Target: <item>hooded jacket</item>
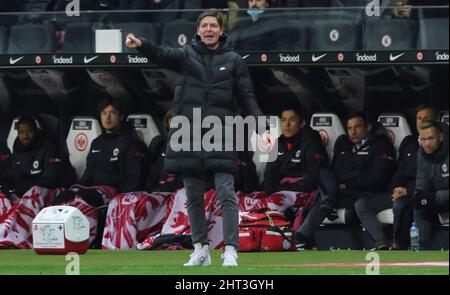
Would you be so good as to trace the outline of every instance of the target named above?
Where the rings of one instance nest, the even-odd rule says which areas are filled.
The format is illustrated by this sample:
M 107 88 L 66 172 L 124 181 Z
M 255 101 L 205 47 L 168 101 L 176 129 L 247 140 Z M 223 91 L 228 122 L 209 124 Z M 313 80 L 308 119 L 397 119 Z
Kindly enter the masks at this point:
M 429 192 L 447 191 L 448 195 L 449 183 L 449 156 L 448 129 L 448 125 L 442 124 L 444 131 L 444 141 L 436 152 L 431 155 L 426 154 L 421 147 L 419 151 L 417 166 L 416 190 L 420 191 Z
M 316 190 L 318 186 L 318 179 L 319 169 L 326 166 L 328 162 L 328 158 L 320 137 L 319 133 L 308 126 L 304 126 L 292 139 L 286 139 L 283 135 L 278 138 L 278 156 L 276 160 L 267 164 L 264 174 L 263 189 L 269 194 L 283 190 L 305 192 L 310 192 Z
M 127 122 L 122 122 L 120 127 L 112 133 L 106 133 L 105 131 L 92 142 L 89 153 L 87 157 L 87 163 L 85 171 L 78 183 L 85 186 L 109 185 L 116 188 L 122 193 L 142 190 L 146 167 L 145 160 L 146 149 L 144 143 L 140 141 L 133 126 Z
M 223 123 L 226 116 L 234 116 L 239 115 L 239 109 L 243 109 L 244 115 L 258 116 L 262 114 L 256 102 L 247 67 L 241 56 L 232 51 L 231 45 L 224 33 L 219 40 L 219 47 L 215 50 L 209 50 L 197 35 L 192 41 L 192 44 L 183 48 L 171 48 L 159 46 L 149 41 L 143 40 L 143 45 L 137 49 L 153 62 L 163 67 L 175 70 L 178 74 L 176 82 L 172 112 L 173 117 L 172 122 L 176 122 L 176 116 L 184 116 L 190 126 L 183 125 L 180 129 L 169 129 L 169 143 L 166 151 L 165 170 L 179 173 L 195 175 L 205 173 L 223 172 L 228 173 L 236 173 L 238 166 L 238 153 L 234 151 L 225 151 L 224 143 L 214 136 L 212 141 L 220 146 L 220 149 L 209 151 L 205 150 L 201 140 L 210 128 L 202 128 L 198 125 L 193 125 L 194 107 L 200 114 L 201 123 L 208 115 L 216 116 Z M 181 129 L 186 126 L 189 136 L 183 139 L 185 143 L 189 143 L 189 148 L 174 151 L 171 144 L 180 138 Z M 230 125 L 221 127 L 223 138 L 226 130 L 233 130 L 234 126 Z M 172 141 L 174 134 L 177 139 Z

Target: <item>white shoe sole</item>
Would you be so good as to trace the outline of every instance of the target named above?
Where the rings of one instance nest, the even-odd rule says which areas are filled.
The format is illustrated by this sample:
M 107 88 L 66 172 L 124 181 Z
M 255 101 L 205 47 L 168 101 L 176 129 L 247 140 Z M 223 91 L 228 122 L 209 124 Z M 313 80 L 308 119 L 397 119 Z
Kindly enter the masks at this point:
M 209 258 L 209 262 L 207 259 L 206 261 L 202 263 L 197 265 L 185 263 L 184 265 L 183 263 L 183 266 L 188 267 L 206 266 L 208 266 L 212 264 L 211 260 Z

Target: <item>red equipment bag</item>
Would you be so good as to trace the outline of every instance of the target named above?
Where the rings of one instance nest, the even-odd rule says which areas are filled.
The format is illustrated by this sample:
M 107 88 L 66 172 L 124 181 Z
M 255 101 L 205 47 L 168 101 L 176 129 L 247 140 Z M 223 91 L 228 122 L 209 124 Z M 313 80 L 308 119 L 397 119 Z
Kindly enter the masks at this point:
M 286 251 L 295 250 L 295 245 L 293 237 L 293 233 L 290 224 L 282 213 L 275 211 L 271 211 L 266 209 L 249 212 L 241 213 L 241 219 L 239 227 L 239 252 L 264 251 Z

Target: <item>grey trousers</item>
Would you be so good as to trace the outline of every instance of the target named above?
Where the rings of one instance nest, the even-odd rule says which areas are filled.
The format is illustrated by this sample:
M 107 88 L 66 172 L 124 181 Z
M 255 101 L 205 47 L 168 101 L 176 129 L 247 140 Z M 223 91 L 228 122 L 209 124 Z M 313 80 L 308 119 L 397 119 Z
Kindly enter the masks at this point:
M 354 208 L 364 227 L 372 238 L 376 247 L 386 244 L 386 239 L 381 225 L 376 216 L 379 212 L 392 207 L 392 202 L 389 195 L 385 194 L 375 194 L 377 193 L 370 194 L 366 193 L 364 196 L 357 199 L 342 195 L 337 196 L 336 208 L 345 208 L 349 209 Z M 316 198 L 315 203 L 307 214 L 303 223 L 299 230 L 300 234 L 307 239 L 311 237 L 314 232 L 324 220 L 325 216 L 321 216 L 320 211 L 320 206 L 327 198 Z
M 356 201 L 354 206 L 357 213 L 362 224 L 373 240 L 375 247 L 387 246 L 387 241 L 381 224 L 378 220 L 376 216 L 378 213 L 386 209 L 392 208 L 392 201 L 390 195 L 386 193 L 373 193 L 368 196 L 361 197 Z
M 223 223 L 224 245 L 231 245 L 238 249 L 238 244 L 239 220 L 236 195 L 234 187 L 234 175 L 227 173 L 214 173 L 214 182 L 218 197 L 221 204 L 221 210 L 223 214 Z M 183 180 L 188 202 L 187 206 L 191 227 L 191 237 L 193 244 L 197 243 L 208 244 L 208 231 L 204 208 L 205 208 L 204 202 L 205 182 L 202 177 L 183 176 Z

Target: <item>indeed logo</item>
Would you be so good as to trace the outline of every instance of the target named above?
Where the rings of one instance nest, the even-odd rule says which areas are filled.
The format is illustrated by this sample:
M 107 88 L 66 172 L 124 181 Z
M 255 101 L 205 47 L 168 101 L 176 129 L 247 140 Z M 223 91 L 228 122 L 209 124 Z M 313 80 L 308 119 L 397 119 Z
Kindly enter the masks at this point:
M 364 54 L 362 55 L 358 53 L 356 53 L 356 57 L 358 62 L 376 62 L 377 60 L 377 54 L 371 55 Z
M 133 64 L 139 64 L 148 63 L 148 58 L 144 57 L 143 57 L 128 55 L 128 63 Z
M 436 58 L 436 60 L 439 61 L 449 61 L 449 54 L 447 53 L 440 54 L 439 51 L 437 51 L 435 52 Z
M 299 54 L 294 56 L 295 55 L 291 55 L 287 54 L 288 55 L 279 54 L 280 60 L 280 62 L 300 62 L 300 56 Z
M 73 57 L 65 58 L 61 56 L 60 57 L 54 56 L 51 58 L 53 59 L 53 63 L 56 64 L 73 64 Z

